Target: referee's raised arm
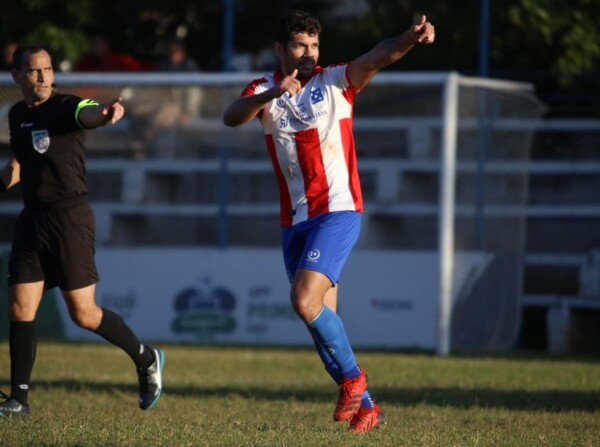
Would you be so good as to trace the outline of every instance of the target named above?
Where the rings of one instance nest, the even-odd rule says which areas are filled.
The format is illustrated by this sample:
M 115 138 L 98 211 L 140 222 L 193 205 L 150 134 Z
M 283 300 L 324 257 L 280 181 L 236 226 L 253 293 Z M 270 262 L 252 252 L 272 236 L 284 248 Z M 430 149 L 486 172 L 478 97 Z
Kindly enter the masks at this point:
M 122 99 L 120 97 L 104 104 L 90 105 L 83 108 L 79 114 L 79 121 L 82 126 L 88 129 L 92 129 L 103 126 L 107 124 L 113 124 L 120 120 L 124 115 L 125 109 L 121 102 Z

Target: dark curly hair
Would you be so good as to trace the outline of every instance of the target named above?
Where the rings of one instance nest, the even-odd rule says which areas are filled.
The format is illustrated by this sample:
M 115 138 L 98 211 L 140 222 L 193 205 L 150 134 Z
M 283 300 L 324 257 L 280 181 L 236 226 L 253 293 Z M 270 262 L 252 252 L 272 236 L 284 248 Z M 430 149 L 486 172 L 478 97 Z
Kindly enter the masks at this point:
M 308 13 L 300 10 L 291 10 L 283 13 L 278 20 L 275 31 L 275 40 L 285 46 L 290 39 L 293 33 L 305 33 L 309 35 L 319 35 L 321 31 L 321 26 L 318 20 Z

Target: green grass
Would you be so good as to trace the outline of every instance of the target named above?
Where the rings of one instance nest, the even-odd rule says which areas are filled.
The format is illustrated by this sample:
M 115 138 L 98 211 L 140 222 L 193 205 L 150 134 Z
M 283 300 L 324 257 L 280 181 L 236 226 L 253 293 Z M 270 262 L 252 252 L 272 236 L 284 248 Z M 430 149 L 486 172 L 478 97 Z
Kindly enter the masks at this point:
M 523 357 L 458 357 L 440 358 L 428 355 L 384 352 L 358 352 L 356 356 L 369 373 L 372 392 L 385 411 L 388 422 L 386 426 L 366 436 L 348 435 L 343 425 L 332 422 L 332 414 L 337 396 L 336 388 L 311 350 L 262 349 L 167 345 L 163 347 L 167 355 L 163 397 L 155 409 L 145 413 L 137 408 L 137 385 L 134 367 L 125 355 L 108 344 L 67 344 L 40 342 L 30 398 L 32 418 L 0 418 L 0 446 L 355 446 L 600 446 L 600 359 L 575 359 L 541 356 Z M 6 393 L 9 388 L 8 345 L 0 343 L 0 386 Z

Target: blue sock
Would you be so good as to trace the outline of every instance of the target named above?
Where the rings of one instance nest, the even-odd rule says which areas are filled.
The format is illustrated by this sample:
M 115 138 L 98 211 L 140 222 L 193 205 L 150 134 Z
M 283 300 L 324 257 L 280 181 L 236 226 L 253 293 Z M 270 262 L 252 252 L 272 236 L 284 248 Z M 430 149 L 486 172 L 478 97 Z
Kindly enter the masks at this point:
M 336 383 L 339 385 L 342 379 L 339 368 L 332 357 L 319 340 L 318 334 L 309 327 L 309 330 L 312 336 L 317 352 L 323 363 L 326 370 Z M 369 391 L 366 389 L 362 396 L 361 402 L 361 406 L 367 408 L 373 408 L 374 404 L 373 400 L 370 395 Z
M 360 376 L 360 370 L 356 362 L 352 349 L 348 340 L 341 320 L 337 314 L 325 305 L 316 318 L 307 325 L 309 330 L 318 343 L 318 351 L 321 356 L 321 351 L 327 353 L 332 359 L 336 366 L 341 378 L 352 378 Z M 327 362 L 325 364 L 327 369 Z
M 361 401 L 361 407 L 366 408 L 373 408 L 374 406 L 374 402 L 367 389 L 365 391 L 362 396 Z
M 309 327 L 309 331 L 313 339 L 316 350 L 324 365 L 326 370 L 333 379 L 338 385 L 341 383 L 342 378 L 339 368 L 332 357 L 319 340 L 319 336 L 313 329 Z

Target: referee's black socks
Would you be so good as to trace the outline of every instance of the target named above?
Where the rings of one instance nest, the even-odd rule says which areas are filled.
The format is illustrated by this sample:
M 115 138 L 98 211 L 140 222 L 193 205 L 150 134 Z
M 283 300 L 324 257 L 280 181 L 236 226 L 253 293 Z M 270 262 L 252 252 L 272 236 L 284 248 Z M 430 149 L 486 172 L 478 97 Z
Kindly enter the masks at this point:
M 125 322 L 121 316 L 107 309 L 102 307 L 103 315 L 99 326 L 94 332 L 125 351 L 132 359 L 138 368 L 144 369 L 150 366 L 154 362 L 154 357 L 151 350 L 145 347 Z
M 33 321 L 10 321 L 9 330 L 9 348 L 11 363 L 11 397 L 26 405 L 28 402 L 28 396 L 31 374 L 36 355 L 36 345 L 35 326 Z

